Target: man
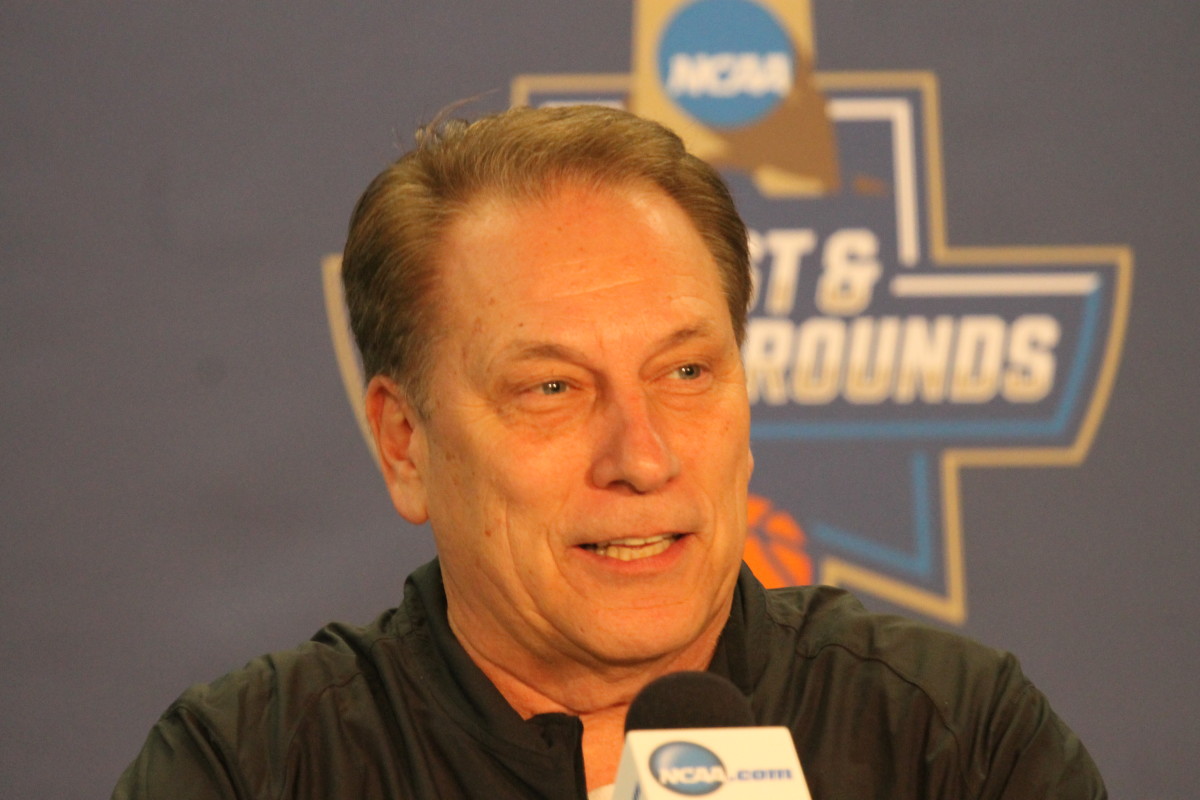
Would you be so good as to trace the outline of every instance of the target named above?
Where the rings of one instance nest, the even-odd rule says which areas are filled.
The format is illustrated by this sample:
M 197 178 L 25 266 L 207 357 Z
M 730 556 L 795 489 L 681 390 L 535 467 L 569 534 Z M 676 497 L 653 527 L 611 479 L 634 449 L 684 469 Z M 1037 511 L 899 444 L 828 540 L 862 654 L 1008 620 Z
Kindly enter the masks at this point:
M 600 797 L 615 777 L 628 703 L 649 680 L 674 671 L 707 669 L 729 678 L 750 697 L 758 723 L 790 727 L 814 798 L 1092 798 L 1106 795 L 1088 754 L 1007 656 L 903 620 L 870 615 L 843 592 L 812 587 L 767 593 L 741 565 L 750 473 L 749 412 L 739 350 L 750 290 L 745 229 L 720 178 L 664 128 L 617 110 L 579 107 L 512 111 L 474 122 L 437 125 L 419 135 L 418 146 L 373 181 L 355 210 L 345 254 L 346 296 L 367 375 L 366 408 L 388 488 L 399 514 L 414 524 L 430 521 L 440 558 L 410 576 L 403 605 L 364 630 L 333 625 L 298 650 L 261 659 L 213 684 L 191 689 L 164 715 L 117 788 L 115 797 L 434 798 Z

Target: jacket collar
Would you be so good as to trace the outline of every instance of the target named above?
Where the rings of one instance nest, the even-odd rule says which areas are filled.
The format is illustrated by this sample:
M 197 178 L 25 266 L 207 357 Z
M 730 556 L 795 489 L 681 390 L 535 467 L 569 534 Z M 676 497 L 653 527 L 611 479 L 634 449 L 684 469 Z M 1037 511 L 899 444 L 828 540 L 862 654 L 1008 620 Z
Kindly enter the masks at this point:
M 539 749 L 545 748 L 549 728 L 556 732 L 572 717 L 562 714 L 541 714 L 528 722 L 538 723 L 531 727 L 508 703 L 467 654 L 450 628 L 446 611 L 446 598 L 439 562 L 436 558 L 411 573 L 406 584 L 404 607 L 417 638 L 418 656 L 448 713 L 470 727 L 479 726 L 512 742 L 521 742 Z M 763 648 L 748 643 L 762 641 L 760 628 L 767 624 L 764 589 L 743 563 L 736 585 L 729 618 L 720 636 L 708 670 L 729 679 L 747 696 L 751 695 L 765 664 Z

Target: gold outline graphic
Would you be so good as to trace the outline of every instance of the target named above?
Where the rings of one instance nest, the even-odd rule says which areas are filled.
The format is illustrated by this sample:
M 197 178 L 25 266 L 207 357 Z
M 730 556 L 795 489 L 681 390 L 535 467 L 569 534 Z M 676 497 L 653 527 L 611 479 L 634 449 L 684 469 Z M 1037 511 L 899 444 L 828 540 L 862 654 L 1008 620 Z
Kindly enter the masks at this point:
M 1074 443 L 1060 447 L 1018 447 L 954 448 L 943 451 L 940 462 L 945 594 L 935 593 L 836 556 L 827 556 L 819 566 L 820 582 L 865 591 L 879 598 L 948 623 L 961 625 L 967 618 L 965 561 L 960 478 L 964 469 L 1077 466 L 1085 459 L 1104 415 L 1119 366 L 1131 305 L 1134 261 L 1131 249 L 1123 246 L 951 246 L 947 242 L 939 92 L 936 75 L 929 72 L 817 72 L 813 75 L 821 90 L 915 90 L 922 94 L 926 199 L 925 206 L 929 263 L 936 267 L 1041 267 L 1112 263 L 1114 271 L 1112 316 L 1100 367 Z M 333 253 L 322 260 L 323 289 L 333 346 L 346 394 L 372 457 L 377 459 L 363 409 L 363 378 L 350 335 L 340 280 L 341 256 Z M 625 73 L 519 75 L 511 81 L 511 104 L 525 105 L 535 93 L 628 93 L 633 80 Z
M 377 467 L 381 466 L 365 415 L 364 394 L 364 375 L 356 354 L 356 348 L 351 333 L 341 280 L 342 254 L 327 254 L 321 263 L 323 294 L 333 347 L 344 389 L 357 423 Z
M 1108 403 L 1122 354 L 1132 294 L 1133 254 L 1127 246 L 951 246 L 947 242 L 939 92 L 936 74 L 923 71 L 871 72 L 813 72 L 820 90 L 915 90 L 922 95 L 928 258 L 933 267 L 1038 267 L 1112 263 L 1114 274 L 1111 320 L 1101 363 L 1075 442 L 1063 447 L 1022 447 L 954 448 L 943 451 L 940 462 L 945 594 L 935 593 L 835 556 L 827 556 L 820 564 L 820 582 L 865 591 L 879 598 L 951 624 L 960 625 L 967 619 L 966 583 L 960 475 L 966 468 L 1039 467 L 1078 466 L 1087 455 Z M 613 92 L 632 85 L 631 76 L 614 74 L 582 75 L 543 74 L 515 76 L 511 84 L 512 105 L 528 105 L 534 92 L 559 93 L 588 91 L 587 80 L 596 79 L 592 92 Z
M 514 106 L 528 105 L 528 99 L 534 92 L 561 93 L 576 91 L 588 93 L 628 93 L 632 86 L 632 76 L 627 73 L 593 73 L 591 74 L 578 74 L 518 75 L 512 79 L 510 90 L 510 104 Z
M 814 75 L 821 89 L 915 89 L 923 94 L 923 120 L 926 173 L 929 258 L 934 267 L 1038 267 L 1111 262 L 1114 268 L 1113 304 L 1109 332 L 1090 401 L 1074 442 L 1064 447 L 1024 447 L 954 448 L 944 451 L 941 458 L 944 569 L 946 580 L 946 595 L 936 594 L 834 556 L 823 559 L 820 572 L 822 582 L 867 591 L 880 598 L 954 624 L 962 624 L 967 616 L 966 585 L 960 475 L 964 468 L 1037 467 L 1079 466 L 1088 453 L 1111 394 L 1123 349 L 1132 294 L 1133 254 L 1127 246 L 951 246 L 947 242 L 939 92 L 936 75 L 928 72 L 863 73 L 859 72 L 818 73 Z

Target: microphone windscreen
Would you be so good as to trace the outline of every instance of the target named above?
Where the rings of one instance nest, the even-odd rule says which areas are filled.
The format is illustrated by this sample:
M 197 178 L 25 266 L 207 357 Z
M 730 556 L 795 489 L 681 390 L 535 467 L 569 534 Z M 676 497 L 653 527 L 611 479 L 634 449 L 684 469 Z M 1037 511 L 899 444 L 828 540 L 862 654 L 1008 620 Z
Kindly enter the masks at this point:
M 709 672 L 685 671 L 665 675 L 649 683 L 634 698 L 626 716 L 625 731 L 686 728 L 703 728 L 755 726 L 755 721 L 749 701 L 728 679 Z

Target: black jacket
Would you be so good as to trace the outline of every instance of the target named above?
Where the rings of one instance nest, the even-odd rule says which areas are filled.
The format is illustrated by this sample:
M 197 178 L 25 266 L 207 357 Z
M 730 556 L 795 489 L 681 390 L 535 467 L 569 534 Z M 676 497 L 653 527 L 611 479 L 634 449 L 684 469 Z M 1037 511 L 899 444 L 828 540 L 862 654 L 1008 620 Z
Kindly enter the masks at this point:
M 114 791 L 113 798 L 312 798 L 489 798 L 585 798 L 580 720 L 560 713 L 522 720 L 467 656 L 448 627 L 439 566 L 434 560 L 409 576 L 403 604 L 364 628 L 332 624 L 296 650 L 262 657 L 209 685 L 190 688 L 165 713 Z M 765 591 L 743 566 L 730 616 L 710 666 L 749 695 L 759 724 L 790 727 L 814 800 L 841 798 L 1063 800 L 1107 797 L 1100 778 L 1084 747 L 1022 674 L 1011 656 L 907 620 L 867 613 L 849 594 L 824 586 Z

